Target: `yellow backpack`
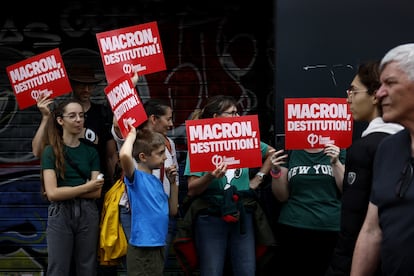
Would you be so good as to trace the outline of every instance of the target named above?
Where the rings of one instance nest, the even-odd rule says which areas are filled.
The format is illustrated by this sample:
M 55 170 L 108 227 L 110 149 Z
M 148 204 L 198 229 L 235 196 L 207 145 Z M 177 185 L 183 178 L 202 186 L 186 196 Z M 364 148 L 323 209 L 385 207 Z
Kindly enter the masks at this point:
M 104 200 L 101 216 L 100 226 L 99 249 L 99 260 L 101 265 L 117 265 L 121 263 L 121 257 L 125 256 L 127 252 L 127 240 L 119 219 L 119 202 L 122 195 L 125 190 L 125 184 L 122 177 L 114 183 L 114 184 L 106 194 Z

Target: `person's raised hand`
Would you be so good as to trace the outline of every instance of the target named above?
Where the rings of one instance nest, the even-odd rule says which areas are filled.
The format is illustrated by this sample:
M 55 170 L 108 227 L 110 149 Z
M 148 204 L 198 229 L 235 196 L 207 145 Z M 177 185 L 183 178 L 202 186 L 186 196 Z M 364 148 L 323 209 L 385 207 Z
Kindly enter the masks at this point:
M 227 170 L 227 164 L 225 163 L 221 163 L 221 164 L 217 166 L 215 170 L 211 172 L 211 175 L 216 178 L 220 178 L 224 176 L 226 174 Z
M 135 72 L 134 72 L 131 78 L 131 80 L 134 86 L 136 86 L 138 82 L 139 78 L 137 71 Z
M 136 134 L 136 129 L 132 124 L 131 122 L 128 122 L 128 132 L 129 130 L 128 134 L 131 134 L 135 136 Z
M 50 115 L 51 111 L 50 110 L 49 105 L 53 103 L 53 99 L 48 96 L 50 95 L 41 95 L 37 100 L 37 106 L 42 115 L 42 116 L 46 117 Z
M 284 154 L 284 150 L 282 148 L 281 150 L 275 151 L 271 157 L 271 160 L 273 168 L 271 168 L 275 171 L 280 171 L 280 167 L 281 165 L 286 163 L 286 158 L 289 156 L 286 154 Z
M 327 144 L 324 149 L 324 153 L 331 158 L 331 164 L 334 164 L 339 160 L 340 148 L 332 144 Z
M 176 165 L 172 165 L 170 166 L 165 168 L 165 170 L 167 177 L 169 180 L 170 184 L 175 184 L 176 180 L 176 175 L 177 177 L 178 173 Z

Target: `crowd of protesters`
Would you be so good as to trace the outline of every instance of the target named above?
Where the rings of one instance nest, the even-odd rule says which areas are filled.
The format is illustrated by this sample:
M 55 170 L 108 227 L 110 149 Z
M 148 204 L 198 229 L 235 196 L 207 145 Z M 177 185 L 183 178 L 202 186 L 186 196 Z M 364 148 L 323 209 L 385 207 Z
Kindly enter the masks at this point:
M 392 49 L 380 60 L 361 63 L 346 95 L 354 121 L 368 122 L 368 126 L 349 148 L 341 148 L 331 142 L 320 148 L 288 150 L 260 142 L 261 168 L 229 168 L 226 162 L 219 163 L 213 170 L 198 172 L 191 171 L 190 153 L 187 153 L 185 168 L 181 175 L 186 179 L 185 201 L 178 201 L 179 167 L 174 141 L 166 135 L 173 127 L 173 108 L 159 100 L 151 98 L 145 105 L 148 121 L 136 128 L 130 124 L 125 138 L 117 130 L 117 124 L 109 107 L 91 101 L 92 92 L 101 79 L 95 77 L 88 67 L 75 66 L 69 71 L 74 97 L 57 102 L 47 96 L 39 98 L 37 105 L 42 115 L 42 120 L 32 142 L 33 154 L 41 159 L 41 178 L 45 197 L 49 201 L 47 233 L 48 251 L 48 275 L 92 275 L 113 276 L 122 265 L 129 275 L 162 275 L 168 268 L 168 253 L 174 250 L 184 274 L 197 271 L 201 275 L 299 275 L 322 276 L 345 275 L 414 275 L 414 266 L 410 260 L 414 255 L 414 237 L 413 224 L 409 211 L 414 199 L 413 175 L 414 101 L 414 44 L 403 44 Z M 119 263 L 104 265 L 99 261 L 100 222 L 105 214 L 105 198 L 117 180 L 122 182 L 121 199 L 116 204 L 117 221 L 127 242 Z M 192 120 L 240 117 L 237 99 L 226 95 L 217 95 L 207 99 L 202 108 L 194 112 Z M 260 196 L 265 185 L 280 209 L 275 212 L 266 209 L 267 204 Z M 267 257 L 263 266 L 263 256 Z

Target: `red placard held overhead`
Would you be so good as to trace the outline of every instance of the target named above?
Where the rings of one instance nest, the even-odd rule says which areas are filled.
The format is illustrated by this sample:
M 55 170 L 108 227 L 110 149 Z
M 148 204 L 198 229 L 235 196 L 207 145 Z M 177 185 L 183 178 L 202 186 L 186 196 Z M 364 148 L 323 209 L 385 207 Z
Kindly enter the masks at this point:
M 24 109 L 36 104 L 38 98 L 43 95 L 48 95 L 52 98 L 71 92 L 71 87 L 59 49 L 57 48 L 43 53 L 24 60 L 15 64 L 8 66 L 6 70 L 20 109 Z
M 190 160 L 190 172 L 196 172 L 213 171 L 219 164 L 223 162 L 227 163 L 229 169 L 236 168 L 249 168 L 260 167 L 262 164 L 262 158 L 260 144 L 260 134 L 257 114 L 248 116 L 232 117 L 223 117 L 207 119 L 189 120 L 186 121 L 186 127 L 188 151 Z
M 147 115 L 144 108 L 141 100 L 129 76 L 124 75 L 113 82 L 104 89 L 109 103 L 112 109 L 114 115 L 118 122 L 119 127 L 124 138 L 128 135 L 128 124 L 132 124 L 135 128 L 147 120 Z
M 285 100 L 284 104 L 285 112 L 285 149 L 323 148 L 327 144 L 334 144 L 341 148 L 346 148 L 350 146 L 352 142 L 353 121 L 349 106 L 344 98 L 291 98 Z
M 150 22 L 144 24 L 98 33 L 96 35 L 103 63 L 107 81 L 111 83 L 124 74 L 131 74 L 136 72 L 140 75 L 143 75 L 165 70 L 166 68 L 157 22 Z

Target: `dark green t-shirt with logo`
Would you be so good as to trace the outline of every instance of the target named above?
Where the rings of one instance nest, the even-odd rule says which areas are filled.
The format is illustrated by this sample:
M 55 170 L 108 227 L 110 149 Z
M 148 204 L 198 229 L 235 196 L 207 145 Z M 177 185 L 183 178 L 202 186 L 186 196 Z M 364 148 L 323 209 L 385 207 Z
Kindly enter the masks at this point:
M 339 231 L 340 225 L 340 212 L 341 208 L 340 193 L 337 187 L 330 162 L 330 158 L 322 151 L 314 153 L 310 153 L 303 150 L 294 150 L 289 152 L 288 172 L 289 190 L 290 194 L 287 202 L 283 203 L 279 219 L 280 223 L 300 228 L 327 231 Z M 341 149 L 339 160 L 344 164 L 346 151 Z

